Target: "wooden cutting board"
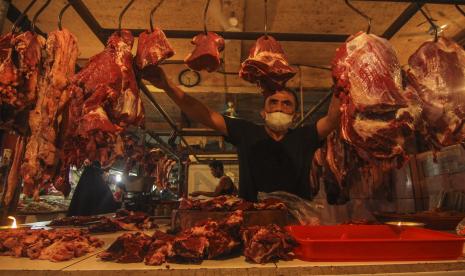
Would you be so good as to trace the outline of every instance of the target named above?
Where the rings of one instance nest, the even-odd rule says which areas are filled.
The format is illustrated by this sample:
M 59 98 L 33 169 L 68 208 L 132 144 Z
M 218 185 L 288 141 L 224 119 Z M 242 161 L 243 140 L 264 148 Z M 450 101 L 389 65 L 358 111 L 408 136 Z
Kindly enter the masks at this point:
M 190 210 L 172 210 L 171 229 L 174 231 L 180 231 L 195 226 L 199 222 L 203 221 L 209 218 L 216 220 L 222 220 L 233 212 L 221 211 L 212 211 Z M 244 211 L 244 226 L 258 225 L 263 226 L 271 224 L 275 224 L 281 226 L 285 226 L 290 224 L 291 220 L 289 219 L 287 210 L 255 210 L 253 211 Z

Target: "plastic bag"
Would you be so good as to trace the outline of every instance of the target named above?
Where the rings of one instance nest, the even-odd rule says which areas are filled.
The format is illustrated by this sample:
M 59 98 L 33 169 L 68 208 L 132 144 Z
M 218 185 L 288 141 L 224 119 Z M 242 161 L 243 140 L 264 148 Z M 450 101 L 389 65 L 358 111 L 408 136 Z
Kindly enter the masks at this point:
M 272 198 L 281 200 L 286 206 L 291 215 L 302 225 L 319 225 L 321 220 L 322 209 L 324 209 L 323 205 L 308 201 L 301 198 L 293 194 L 287 192 L 281 191 L 276 191 L 271 193 L 259 192 L 258 195 L 258 199 L 263 200 L 268 198 Z

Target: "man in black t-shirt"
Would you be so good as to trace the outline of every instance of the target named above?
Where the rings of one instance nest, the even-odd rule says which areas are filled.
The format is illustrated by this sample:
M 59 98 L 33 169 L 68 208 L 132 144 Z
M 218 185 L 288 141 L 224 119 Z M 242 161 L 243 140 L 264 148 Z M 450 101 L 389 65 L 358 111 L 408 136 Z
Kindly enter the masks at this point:
M 340 109 L 339 100 L 333 96 L 327 115 L 321 119 L 315 124 L 295 129 L 289 129 L 297 116 L 298 101 L 295 93 L 289 89 L 278 91 L 265 99 L 263 108 L 260 113 L 265 122 L 264 127 L 245 120 L 227 117 L 207 107 L 196 99 L 185 93 L 169 80 L 161 68 L 152 68 L 145 72 L 143 77 L 159 88 L 164 90 L 169 96 L 191 120 L 196 121 L 221 133 L 237 148 L 239 161 L 239 196 L 250 201 L 256 201 L 258 192 L 286 191 L 310 200 L 314 195 L 310 188 L 309 175 L 313 154 L 327 135 L 339 125 Z

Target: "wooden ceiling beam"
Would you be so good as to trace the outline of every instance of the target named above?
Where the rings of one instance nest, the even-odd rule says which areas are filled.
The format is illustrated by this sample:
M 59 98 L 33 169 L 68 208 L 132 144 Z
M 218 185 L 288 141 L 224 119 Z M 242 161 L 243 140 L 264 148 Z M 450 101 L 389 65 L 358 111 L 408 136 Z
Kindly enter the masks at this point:
M 272 36 L 279 41 L 291 41 L 314 42 L 332 42 L 337 43 L 346 41 L 349 35 L 343 34 L 321 34 L 299 33 L 274 33 L 270 32 L 269 35 Z M 255 40 L 264 35 L 264 32 L 228 32 L 218 31 L 217 34 L 221 35 L 224 39 L 233 40 Z M 165 34 L 168 38 L 176 38 L 191 39 L 198 34 L 203 32 L 203 30 L 163 30 Z M 103 29 L 103 35 L 107 38 L 118 29 Z M 145 31 L 145 29 L 127 29 L 135 35 L 139 35 L 141 33 Z

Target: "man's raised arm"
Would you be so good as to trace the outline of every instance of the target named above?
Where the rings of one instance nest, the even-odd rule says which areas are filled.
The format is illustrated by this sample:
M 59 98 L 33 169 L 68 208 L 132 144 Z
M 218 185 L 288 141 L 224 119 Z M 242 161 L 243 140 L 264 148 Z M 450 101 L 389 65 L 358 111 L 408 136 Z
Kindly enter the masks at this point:
M 158 67 L 153 67 L 144 71 L 143 78 L 159 89 L 163 89 L 168 95 L 191 120 L 198 122 L 219 132 L 224 135 L 228 135 L 225 120 L 221 114 L 211 109 L 193 97 L 185 93 L 166 77 L 165 71 Z

